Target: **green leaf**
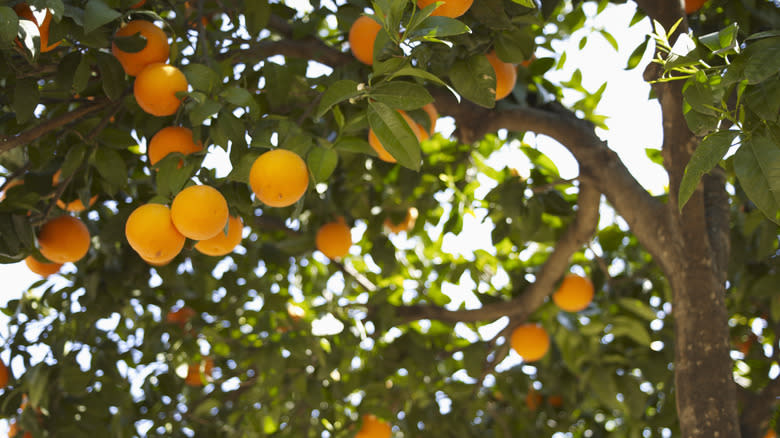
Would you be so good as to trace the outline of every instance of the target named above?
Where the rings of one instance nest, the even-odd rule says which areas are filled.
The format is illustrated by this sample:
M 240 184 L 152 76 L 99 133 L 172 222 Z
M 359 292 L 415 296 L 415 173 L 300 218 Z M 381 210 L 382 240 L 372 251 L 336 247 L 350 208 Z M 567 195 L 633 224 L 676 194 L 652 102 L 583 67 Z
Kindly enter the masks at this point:
M 207 119 L 211 117 L 222 109 L 222 105 L 219 103 L 208 99 L 200 104 L 195 105 L 189 112 L 190 123 L 194 126 L 199 126 Z
M 655 310 L 648 305 L 644 301 L 634 298 L 622 297 L 618 299 L 618 303 L 621 307 L 638 316 L 648 321 L 652 321 L 658 318 Z
M 616 316 L 611 322 L 613 326 L 611 332 L 615 337 L 623 336 L 627 337 L 644 346 L 649 346 L 651 342 L 651 339 L 645 324 L 631 317 L 625 316 Z
M 630 55 L 627 63 L 626 70 L 630 70 L 636 67 L 639 63 L 643 57 L 646 51 L 648 43 L 651 39 L 647 36 L 644 41 L 638 45 Z
M 338 163 L 338 154 L 335 150 L 319 147 L 315 147 L 307 154 L 307 165 L 316 183 L 325 182 L 330 176 L 336 168 Z
M 765 134 L 761 133 L 756 133 L 749 138 L 744 140 L 742 145 L 734 156 L 734 169 L 737 177 L 746 194 L 769 219 L 775 221 L 777 214 L 780 209 L 780 150 L 774 141 Z
M 432 82 L 444 86 L 448 85 L 438 77 L 424 70 L 418 68 L 412 67 L 407 66 L 399 69 L 390 75 L 389 79 L 393 79 L 397 77 L 404 76 L 409 76 L 418 77 Z
M 183 155 L 179 153 L 171 153 L 154 165 L 156 169 L 155 181 L 158 195 L 170 200 L 174 195 L 178 193 L 190 179 L 196 169 L 200 167 L 199 160 L 182 160 Z
M 616 52 L 619 50 L 617 41 L 610 33 L 603 29 L 600 29 L 599 32 L 607 41 L 613 48 Z
M 532 0 L 513 0 L 513 2 L 525 7 L 532 9 L 536 9 L 536 3 Z
M 749 83 L 754 84 L 762 81 L 776 74 L 780 71 L 780 37 L 772 37 L 759 40 L 749 45 L 745 50 L 742 57 L 746 60 L 744 74 Z
M 342 137 L 334 143 L 333 148 L 340 151 L 345 151 L 354 153 L 369 154 L 374 154 L 373 150 L 365 139 L 366 138 L 350 137 Z
M 469 28 L 460 21 L 452 18 L 440 16 L 429 16 L 421 22 L 417 28 L 407 34 L 407 37 L 413 39 L 427 37 L 443 37 L 463 34 L 469 32 Z
M 767 122 L 774 122 L 778 120 L 778 115 L 780 112 L 780 77 L 776 76 L 757 84 L 748 86 L 743 96 L 743 101 L 745 105 L 758 115 L 758 117 Z
M 36 80 L 32 78 L 24 78 L 16 81 L 16 85 L 14 91 L 13 109 L 18 123 L 25 123 L 33 117 L 35 109 L 39 101 L 39 90 Z
M 450 72 L 450 79 L 456 91 L 465 98 L 481 106 L 492 109 L 495 105 L 495 95 L 496 81 L 495 72 L 485 56 L 483 55 L 475 55 L 469 58 L 456 61 L 452 66 Z
M 409 125 L 397 111 L 380 102 L 370 102 L 367 113 L 367 118 L 370 126 L 384 148 L 403 166 L 415 170 L 420 170 L 421 153 L 418 140 Z
M 241 107 L 253 105 L 254 101 L 252 94 L 244 88 L 234 86 L 225 88 L 222 92 L 218 95 L 229 103 Z
M 520 63 L 527 59 L 530 59 L 534 50 L 534 34 L 531 26 L 522 26 L 498 33 L 494 43 L 496 53 L 500 59 L 506 62 L 516 63 Z
M 271 8 L 268 0 L 244 0 L 244 14 L 246 18 L 246 26 L 252 36 L 257 36 L 262 30 L 266 28 L 271 14 Z
M 83 21 L 84 23 L 84 32 L 89 33 L 106 24 L 122 16 L 121 14 L 107 5 L 102 0 L 89 0 L 85 8 Z
M 326 112 L 335 105 L 343 101 L 357 96 L 361 94 L 361 92 L 358 88 L 358 83 L 351 80 L 340 80 L 330 85 L 327 90 L 323 93 L 314 116 L 316 120 L 320 120 Z
M 72 88 L 75 93 L 81 93 L 86 89 L 92 73 L 91 67 L 92 63 L 92 58 L 88 53 L 81 57 L 81 58 L 77 67 L 74 73 Z
M 719 31 L 704 35 L 699 38 L 699 42 L 715 53 L 720 55 L 734 52 L 738 45 L 737 36 L 739 28 L 738 23 L 734 23 Z
M 433 102 L 433 98 L 427 90 L 422 86 L 415 83 L 399 81 L 393 81 L 391 82 L 383 82 L 370 89 L 368 94 L 371 98 L 384 103 L 394 108 L 404 110 L 410 110 L 419 108 L 428 103 Z
M 124 187 L 127 183 L 128 178 L 126 165 L 117 151 L 112 149 L 102 147 L 97 149 L 92 163 L 102 177 L 107 181 L 120 187 Z
M 87 145 L 80 143 L 70 147 L 60 168 L 61 171 L 60 178 L 64 179 L 74 174 L 74 173 L 82 164 L 87 155 L 88 149 Z
M 734 139 L 738 135 L 739 131 L 719 131 L 704 138 L 694 152 L 689 162 L 686 167 L 680 186 L 678 202 L 678 207 L 680 212 L 694 192 L 702 176 L 714 168 L 723 158 L 728 151 Z
M 115 57 L 101 52 L 97 52 L 97 62 L 101 77 L 101 84 L 104 91 L 110 100 L 117 100 L 122 94 L 125 88 L 125 74 L 121 65 Z
M 76 70 L 81 61 L 82 54 L 76 51 L 68 54 L 62 59 L 57 67 L 56 80 L 57 86 L 61 88 L 64 91 L 70 93 L 72 89 L 73 81 Z
M 136 53 L 142 50 L 146 47 L 147 39 L 140 32 L 136 32 L 136 33 L 132 35 L 122 36 L 115 36 L 112 41 L 116 44 L 117 48 L 124 52 L 131 53 Z
M 15 12 L 10 7 L 4 6 L 0 6 L 0 42 L 7 43 L 13 41 L 17 34 L 19 20 Z
M 194 89 L 206 92 L 207 93 L 211 93 L 220 82 L 220 78 L 218 74 L 204 64 L 193 63 L 183 67 L 183 71 L 189 83 Z

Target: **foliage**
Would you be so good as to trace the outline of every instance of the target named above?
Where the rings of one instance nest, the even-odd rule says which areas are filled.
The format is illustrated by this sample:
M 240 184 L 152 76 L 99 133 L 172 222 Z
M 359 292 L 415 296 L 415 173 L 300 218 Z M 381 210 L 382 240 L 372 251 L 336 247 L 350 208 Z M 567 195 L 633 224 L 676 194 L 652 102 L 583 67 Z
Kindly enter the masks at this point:
M 594 126 L 607 126 L 596 109 L 605 87 L 592 92 L 583 87 L 579 69 L 565 83 L 552 83 L 544 74 L 566 63 L 566 53 L 555 53 L 553 44 L 588 26 L 588 11 L 601 12 L 615 2 L 478 0 L 460 19 L 430 16 L 433 5 L 419 10 L 408 0 L 312 2 L 307 12 L 265 0 L 150 0 L 135 10 L 136 0 L 29 0 L 34 9 L 52 11 L 49 42 L 63 40 L 56 49 L 41 54 L 39 30 L 0 5 L 0 102 L 0 160 L 7 190 L 0 206 L 0 262 L 13 263 L 38 253 L 35 234 L 47 219 L 61 214 L 56 201 L 99 200 L 79 215 L 93 235 L 89 255 L 51 281 L 39 280 L 2 310 L 10 319 L 4 355 L 18 371 L 0 395 L 0 417 L 13 419 L 34 437 L 84 436 L 110 428 L 110 436 L 353 437 L 362 415 L 373 414 L 392 423 L 398 436 L 548 437 L 559 431 L 578 436 L 659 436 L 676 433 L 670 288 L 659 268 L 619 219 L 604 222 L 590 242 L 572 254 L 571 271 L 589 276 L 596 290 L 593 302 L 579 314 L 562 312 L 548 299 L 528 319 L 543 326 L 551 336 L 550 353 L 530 366 L 495 367 L 507 355 L 509 330 L 521 322 L 504 317 L 473 323 L 404 318 L 402 310 L 416 305 L 461 306 L 451 301 L 457 285 L 482 306 L 508 301 L 526 292 L 577 213 L 579 181 L 562 180 L 554 161 L 523 140 L 522 132 L 490 133 L 469 145 L 438 135 L 420 144 L 396 110 L 404 110 L 425 128 L 431 124 L 422 108 L 445 84 L 476 105 L 498 111 L 542 106 L 575 91 L 571 109 Z M 681 189 L 689 195 L 700 176 L 721 162 L 734 138 L 741 138 L 741 151 L 725 162 L 733 189 L 730 204 L 732 254 L 728 278 L 733 343 L 754 335 L 757 343 L 739 358 L 741 385 L 754 392 L 769 384 L 780 309 L 777 298 L 777 230 L 778 194 L 777 35 L 754 28 L 746 39 L 734 25 L 710 36 L 691 37 L 699 50 L 664 59 L 669 74 L 686 74 L 687 119 L 693 131 L 705 136 Z M 125 241 L 125 223 L 133 210 L 146 203 L 167 203 L 194 181 L 217 188 L 247 227 L 241 246 L 226 257 L 207 256 L 193 249 L 193 241 L 168 265 L 151 267 Z M 190 86 L 176 115 L 156 118 L 143 112 L 132 95 L 133 80 L 110 53 L 112 41 L 128 52 L 141 49 L 142 37 L 112 38 L 120 23 L 136 17 L 158 20 L 172 40 L 169 63 L 180 66 Z M 291 207 L 271 208 L 254 199 L 247 179 L 258 155 L 279 147 L 303 156 L 313 179 L 304 197 Z M 227 174 L 202 165 L 207 153 L 173 154 L 151 167 L 144 153 L 150 138 L 162 128 L 181 125 L 193 130 L 195 141 L 229 158 Z M 375 43 L 375 62 L 369 67 L 353 59 L 344 45 L 351 23 L 369 6 L 383 27 Z M 342 216 L 352 228 L 354 244 L 345 258 L 333 261 L 314 250 L 317 230 Z M 550 54 L 518 68 L 518 83 L 507 99 L 494 102 L 495 76 L 483 55 L 493 48 L 503 61 L 520 64 L 541 48 Z M 448 239 L 462 235 L 468 216 L 492 225 L 488 247 L 466 255 L 448 251 Z M 490 164 L 506 146 L 523 152 L 532 164 L 528 177 Z M 736 2 L 714 0 L 691 21 L 712 17 L 725 26 L 745 18 L 716 8 Z M 419 215 L 405 236 L 394 236 L 382 228 L 387 217 L 398 223 L 413 205 Z M 379 162 L 365 138 L 371 127 L 399 164 Z M 185 383 L 190 364 L 214 364 L 202 387 Z M 166 321 L 167 313 L 187 305 L 196 312 L 190 320 Z M 532 408 L 524 402 L 531 388 L 547 401 Z M 619 44 L 606 29 L 596 32 L 615 46 Z M 657 47 L 673 51 L 658 32 Z M 54 188 L 51 176 L 58 170 L 63 180 Z M 760 163 L 772 163 L 770 171 L 755 172 Z M 741 130 L 722 131 L 725 120 Z M 288 312 L 293 301 L 305 312 Z

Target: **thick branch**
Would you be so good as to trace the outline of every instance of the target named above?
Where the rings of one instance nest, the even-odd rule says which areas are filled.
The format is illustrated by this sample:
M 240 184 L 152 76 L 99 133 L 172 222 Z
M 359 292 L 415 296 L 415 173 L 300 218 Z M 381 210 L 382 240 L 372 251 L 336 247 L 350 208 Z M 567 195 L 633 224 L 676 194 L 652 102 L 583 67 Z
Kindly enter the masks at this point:
M 0 137 L 0 154 L 19 146 L 25 145 L 48 133 L 58 129 L 68 124 L 76 121 L 94 112 L 104 109 L 110 103 L 107 101 L 103 101 L 90 106 L 83 106 L 55 118 L 46 121 L 33 128 L 23 132 L 15 136 Z
M 556 283 L 567 271 L 571 255 L 583 246 L 592 237 L 598 223 L 600 193 L 587 181 L 581 181 L 576 216 L 544 264 L 536 274 L 536 281 L 523 291 L 520 295 L 508 302 L 493 303 L 477 309 L 467 310 L 450 310 L 434 305 L 420 305 L 397 308 L 397 314 L 405 320 L 434 319 L 446 322 L 469 322 L 493 320 L 505 316 L 521 321 L 525 319 L 544 303 L 545 298 L 553 292 Z
M 730 226 L 729 197 L 725 189 L 725 172 L 721 167 L 717 167 L 709 173 L 704 175 L 702 179 L 704 194 L 704 204 L 709 241 L 713 254 L 714 268 L 721 284 L 725 284 L 727 277 L 728 262 L 730 254 Z

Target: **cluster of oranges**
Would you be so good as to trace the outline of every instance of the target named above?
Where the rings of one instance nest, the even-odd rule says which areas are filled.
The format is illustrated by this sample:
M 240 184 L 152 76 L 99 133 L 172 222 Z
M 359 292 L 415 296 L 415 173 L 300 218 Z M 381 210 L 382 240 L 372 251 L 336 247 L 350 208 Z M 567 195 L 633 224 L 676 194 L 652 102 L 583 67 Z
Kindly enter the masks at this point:
M 515 328 L 510 337 L 510 346 L 527 362 L 536 361 L 544 357 L 549 349 L 550 341 L 548 333 L 541 325 L 534 323 L 526 323 Z M 553 293 L 552 298 L 555 304 L 562 310 L 569 312 L 577 312 L 586 308 L 592 300 L 594 295 L 594 288 L 592 283 L 588 278 L 573 274 L 565 276 L 558 289 Z

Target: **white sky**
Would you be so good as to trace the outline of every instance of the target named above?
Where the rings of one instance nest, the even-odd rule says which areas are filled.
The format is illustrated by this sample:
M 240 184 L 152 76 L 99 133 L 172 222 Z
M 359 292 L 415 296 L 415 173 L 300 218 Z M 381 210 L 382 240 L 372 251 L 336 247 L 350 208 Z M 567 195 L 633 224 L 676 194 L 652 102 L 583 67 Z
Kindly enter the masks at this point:
M 654 193 L 661 193 L 667 183 L 666 176 L 661 168 L 650 161 L 645 154 L 645 147 L 661 148 L 660 111 L 655 101 L 647 101 L 649 87 L 640 76 L 652 52 L 648 51 L 639 67 L 630 71 L 623 70 L 629 55 L 651 29 L 647 20 L 627 29 L 635 8 L 634 2 L 616 6 L 612 5 L 595 20 L 589 20 L 588 25 L 593 28 L 604 28 L 610 31 L 620 44 L 618 53 L 598 34 L 590 35 L 585 49 L 581 51 L 577 48 L 578 41 L 587 31 L 577 31 L 569 43 L 555 48 L 568 54 L 564 70 L 548 72 L 547 78 L 555 82 L 569 79 L 576 67 L 583 72 L 583 84 L 586 89 L 596 91 L 606 79 L 608 84 L 597 113 L 607 115 L 608 131 L 599 133 L 619 155 L 643 186 Z M 490 226 L 467 214 L 464 218 L 464 232 L 459 236 L 446 239 L 446 250 L 468 256 L 474 249 L 488 249 Z M 9 300 L 21 297 L 30 285 L 39 279 L 37 275 L 30 273 L 22 263 L 0 266 L 0 274 L 3 284 L 0 294 L 0 306 L 5 306 Z M 558 167 L 564 179 L 577 176 L 576 162 L 566 149 L 548 138 L 530 136 L 525 139 L 549 156 Z M 490 161 L 498 168 L 508 165 L 519 169 L 527 175 L 528 161 L 521 152 L 506 148 L 504 152 Z M 474 285 L 464 281 L 460 286 L 450 286 L 445 289 L 453 298 L 452 307 L 456 307 L 465 300 L 468 308 L 476 306 L 476 298 L 471 292 Z M 454 129 L 451 121 L 444 119 L 437 124 L 437 130 L 447 136 Z M 492 329 L 482 330 L 480 334 L 488 338 L 506 325 L 505 321 L 493 325 Z M 504 369 L 519 363 L 519 358 L 513 351 L 499 369 Z M 0 314 L 0 337 L 7 338 L 7 318 Z M 474 334 L 460 325 L 456 332 L 467 338 L 474 338 Z M 8 364 L 8 351 L 1 351 L 0 357 Z M 65 282 L 60 276 L 54 275 L 54 281 Z M 354 229 L 356 235 L 362 234 L 362 229 Z M 0 420 L 0 431 L 6 423 Z M 402 241 L 394 238 L 394 242 L 403 245 Z M 576 99 L 576 95 L 566 96 L 570 99 Z M 595 14 L 595 4 L 592 10 L 591 15 Z M 548 54 L 538 53 L 540 57 Z M 480 219 L 485 215 L 477 214 Z

